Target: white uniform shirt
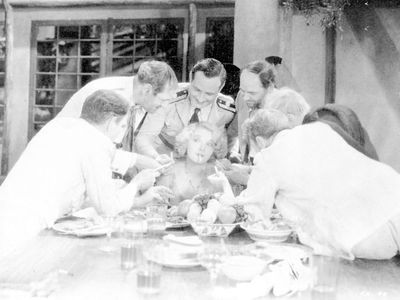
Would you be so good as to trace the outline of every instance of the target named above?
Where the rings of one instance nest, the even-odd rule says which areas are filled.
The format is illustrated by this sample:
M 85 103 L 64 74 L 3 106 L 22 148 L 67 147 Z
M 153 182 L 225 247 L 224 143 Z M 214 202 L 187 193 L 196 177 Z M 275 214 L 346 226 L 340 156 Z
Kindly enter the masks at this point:
M 0 237 L 3 243 L 4 236 L 9 237 L 11 241 L 32 237 L 44 228 L 52 226 L 57 218 L 79 209 L 83 206 L 94 206 L 99 213 L 110 214 L 114 215 L 131 207 L 137 188 L 132 184 L 120 189 L 117 188 L 113 179 L 111 165 L 115 152 L 115 147 L 111 140 L 101 132 L 84 120 L 79 118 L 56 118 L 48 123 L 31 141 L 3 183 L 0 187 Z
M 348 145 L 338 134 L 327 125 L 317 122 L 283 131 L 277 135 L 271 146 L 258 153 L 255 158 L 255 164 L 248 183 L 248 188 L 239 196 L 245 201 L 260 204 L 265 217 L 269 218 L 272 205 L 274 201 L 284 217 L 301 225 L 303 230 L 309 234 L 316 241 L 321 244 L 329 244 L 351 256 L 351 249 L 395 216 L 400 214 L 400 175 L 389 166 L 369 158 Z

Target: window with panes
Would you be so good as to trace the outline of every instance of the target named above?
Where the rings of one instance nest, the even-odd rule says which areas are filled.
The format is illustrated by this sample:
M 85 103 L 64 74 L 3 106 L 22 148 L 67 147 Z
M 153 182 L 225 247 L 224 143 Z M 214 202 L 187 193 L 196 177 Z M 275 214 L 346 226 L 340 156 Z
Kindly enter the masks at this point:
M 99 77 L 115 75 L 131 75 L 135 73 L 142 62 L 149 59 L 158 59 L 168 62 L 181 80 L 183 72 L 183 41 L 184 19 L 146 19 L 144 20 L 111 20 L 92 23 L 84 23 L 80 25 L 64 23 L 55 24 L 41 23 L 34 24 L 34 57 L 35 61 L 33 75 L 32 108 L 30 126 L 30 138 L 38 131 L 60 111 L 73 93 L 90 81 Z

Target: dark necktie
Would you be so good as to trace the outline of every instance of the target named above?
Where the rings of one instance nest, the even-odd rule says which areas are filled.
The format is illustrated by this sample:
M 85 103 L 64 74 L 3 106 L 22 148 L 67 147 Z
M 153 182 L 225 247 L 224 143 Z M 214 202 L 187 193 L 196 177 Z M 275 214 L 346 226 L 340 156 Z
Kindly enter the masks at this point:
M 200 122 L 199 121 L 199 118 L 198 113 L 200 112 L 200 108 L 195 108 L 194 112 L 189 121 L 189 124 L 196 123 Z

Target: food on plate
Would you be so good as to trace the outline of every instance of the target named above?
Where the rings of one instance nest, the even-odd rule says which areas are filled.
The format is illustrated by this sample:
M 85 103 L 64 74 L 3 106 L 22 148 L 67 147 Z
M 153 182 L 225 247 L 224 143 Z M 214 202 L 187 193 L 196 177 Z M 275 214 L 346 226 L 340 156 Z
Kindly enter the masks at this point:
M 214 198 L 213 194 L 199 194 L 193 197 L 193 201 L 198 203 L 201 207 L 202 209 L 206 209 L 207 207 L 208 201 Z
M 203 210 L 200 216 L 200 220 L 203 221 L 205 221 L 209 223 L 215 223 L 215 222 L 217 218 L 217 214 L 211 209 L 207 208 Z
M 180 216 L 186 217 L 189 211 L 189 209 L 194 200 L 191 199 L 187 199 L 182 201 L 178 204 L 178 210 L 177 214 Z
M 167 218 L 167 221 L 174 224 L 177 224 L 185 222 L 185 221 L 184 217 L 180 216 L 171 216 Z
M 220 202 L 216 199 L 211 199 L 208 201 L 207 208 L 208 209 L 209 209 L 213 210 L 215 214 L 217 214 L 221 206 L 222 206 Z
M 218 214 L 218 219 L 219 219 L 221 223 L 234 223 L 236 219 L 237 215 L 236 209 L 230 206 L 223 206 L 219 209 Z
M 290 226 L 283 222 L 284 221 L 274 222 L 261 220 L 261 221 L 247 223 L 246 226 L 248 229 L 260 231 L 271 231 L 290 230 Z
M 195 202 L 190 205 L 189 210 L 187 215 L 187 219 L 190 221 L 194 221 L 198 219 L 199 218 L 202 211 L 202 208 L 199 203 Z

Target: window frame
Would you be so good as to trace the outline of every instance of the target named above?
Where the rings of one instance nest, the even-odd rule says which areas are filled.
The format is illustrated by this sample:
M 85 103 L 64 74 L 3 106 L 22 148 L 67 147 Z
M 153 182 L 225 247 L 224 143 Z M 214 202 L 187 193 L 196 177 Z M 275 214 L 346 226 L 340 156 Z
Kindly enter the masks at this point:
M 28 114 L 29 112 L 27 127 L 28 125 L 28 141 L 35 135 L 35 122 L 36 92 L 37 88 L 36 83 L 38 71 L 38 55 L 37 46 L 39 27 L 44 26 L 86 26 L 97 25 L 101 27 L 100 40 L 100 64 L 99 77 L 112 76 L 113 48 L 113 36 L 112 27 L 115 25 L 123 25 L 147 24 L 162 20 L 173 20 L 182 24 L 182 30 L 178 35 L 177 42 L 178 51 L 176 57 L 181 57 L 182 63 L 182 79 L 186 79 L 186 63 L 187 55 L 185 52 L 187 39 L 184 38 L 187 24 L 185 18 L 179 17 L 164 17 L 160 18 L 145 18 L 123 19 L 116 19 L 112 18 L 104 19 L 82 20 L 48 20 L 32 21 L 31 34 L 30 69 L 29 80 L 29 99 Z M 55 108 L 57 104 L 53 103 L 51 107 Z M 57 92 L 57 85 L 53 88 Z M 78 81 L 78 90 L 81 88 Z M 55 72 L 57 77 L 58 71 Z

